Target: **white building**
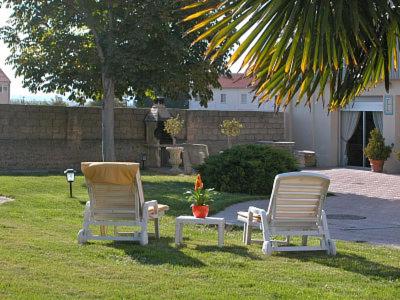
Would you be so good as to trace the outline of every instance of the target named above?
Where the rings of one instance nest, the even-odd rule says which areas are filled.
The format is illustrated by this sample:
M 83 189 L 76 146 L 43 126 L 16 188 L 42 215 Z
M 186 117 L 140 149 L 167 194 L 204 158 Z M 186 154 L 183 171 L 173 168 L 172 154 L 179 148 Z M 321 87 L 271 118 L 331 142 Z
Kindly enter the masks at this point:
M 10 86 L 11 82 L 10 80 L 2 70 L 0 68 L 0 104 L 9 104 L 10 102 Z
M 300 105 L 295 108 L 295 103 L 291 103 L 285 114 L 286 139 L 294 141 L 296 150 L 311 150 L 316 152 L 318 167 L 369 167 L 369 163 L 362 151 L 368 142 L 370 131 L 374 128 L 379 128 L 385 139 L 385 143 L 393 146 L 393 153 L 384 166 L 384 171 L 390 173 L 400 173 L 400 163 L 396 158 L 395 150 L 400 152 L 400 74 L 392 72 L 389 95 L 386 92 L 383 83 L 366 92 L 345 108 L 328 114 L 327 108 L 323 106 L 321 102 L 312 104 L 311 109 Z M 324 99 L 329 99 L 329 90 L 324 93 Z
M 370 131 L 376 127 L 380 129 L 385 139 L 386 144 L 393 146 L 393 153 L 384 166 L 384 171 L 390 173 L 400 173 L 400 163 L 396 158 L 395 152 L 400 150 L 400 72 L 392 71 L 391 76 L 390 92 L 387 94 L 382 83 L 358 97 L 347 108 L 334 112 L 328 113 L 327 107 L 323 107 L 322 101 L 312 103 L 311 109 L 303 104 L 295 106 L 295 101 L 291 102 L 285 113 L 285 140 L 295 142 L 295 149 L 315 151 L 318 167 L 354 167 L 369 168 L 369 162 L 362 152 L 368 142 Z M 213 100 L 208 103 L 208 110 L 247 111 L 251 110 L 270 111 L 274 110 L 272 102 L 264 104 L 259 108 L 257 101 L 252 102 L 254 94 L 249 86 L 250 80 L 242 78 L 242 74 L 233 74 L 232 79 L 224 77 L 219 79 L 221 89 L 213 89 Z M 206 109 L 201 107 L 198 101 L 192 100 L 189 104 L 189 109 Z M 329 100 L 329 88 L 324 92 L 324 99 Z
M 220 77 L 219 82 L 222 87 L 213 89 L 213 99 L 208 102 L 208 109 L 201 106 L 199 101 L 195 100 L 189 101 L 189 109 L 194 110 L 202 110 L 206 109 L 213 110 L 236 111 L 274 111 L 273 104 L 272 102 L 264 103 L 259 108 L 257 100 L 253 101 L 254 93 L 250 87 L 250 79 L 244 79 L 242 74 L 237 73 L 232 75 L 232 78 Z

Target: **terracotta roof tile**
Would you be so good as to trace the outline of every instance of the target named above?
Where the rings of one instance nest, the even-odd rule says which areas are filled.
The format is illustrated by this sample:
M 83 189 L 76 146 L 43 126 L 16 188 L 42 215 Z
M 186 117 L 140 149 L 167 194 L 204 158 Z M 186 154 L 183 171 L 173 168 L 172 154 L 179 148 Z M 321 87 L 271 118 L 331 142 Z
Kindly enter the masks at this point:
M 232 73 L 232 78 L 229 78 L 225 76 L 221 76 L 218 80 L 221 86 L 221 88 L 225 88 L 242 89 L 249 88 L 251 83 L 251 79 L 249 78 L 244 78 L 244 74 L 240 73 Z

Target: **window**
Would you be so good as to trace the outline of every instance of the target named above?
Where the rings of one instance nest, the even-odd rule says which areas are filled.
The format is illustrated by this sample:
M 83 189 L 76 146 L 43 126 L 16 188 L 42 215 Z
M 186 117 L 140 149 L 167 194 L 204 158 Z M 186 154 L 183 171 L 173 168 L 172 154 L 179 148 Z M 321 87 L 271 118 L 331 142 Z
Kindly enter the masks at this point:
M 2 93 L 2 86 L 0 84 L 0 93 Z
M 7 86 L 3 86 L 3 92 L 6 93 L 7 93 L 8 89 L 8 87 Z
M 220 101 L 222 104 L 226 104 L 226 94 L 221 94 L 220 97 L 221 95 L 220 100 Z
M 241 104 L 247 104 L 247 94 L 241 94 Z

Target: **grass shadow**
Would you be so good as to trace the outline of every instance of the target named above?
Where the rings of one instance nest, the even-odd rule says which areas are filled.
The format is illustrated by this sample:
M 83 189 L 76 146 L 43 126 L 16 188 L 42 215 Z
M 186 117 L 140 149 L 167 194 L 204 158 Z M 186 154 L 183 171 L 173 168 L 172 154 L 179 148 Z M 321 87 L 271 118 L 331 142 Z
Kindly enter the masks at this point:
M 400 279 L 400 268 L 395 267 L 377 262 L 371 261 L 364 257 L 354 254 L 345 254 L 339 253 L 333 257 L 321 252 L 296 253 L 279 253 L 278 256 L 280 256 L 295 259 L 305 262 L 311 262 L 335 268 L 373 278 L 378 278 L 392 281 Z
M 196 268 L 207 266 L 202 261 L 185 254 L 175 247 L 170 245 L 175 241 L 170 237 L 163 237 L 158 240 L 154 239 L 149 239 L 149 245 L 143 246 L 129 242 L 116 242 L 105 245 L 107 246 L 122 250 L 133 260 L 143 264 L 158 265 L 168 264 L 189 267 L 198 267 Z
M 240 256 L 249 258 L 255 260 L 262 260 L 260 257 L 253 254 L 248 251 L 250 250 L 246 247 L 238 246 L 225 246 L 221 248 L 217 246 L 203 245 L 197 245 L 195 249 L 200 252 L 206 253 L 207 252 L 219 252 L 228 253 Z

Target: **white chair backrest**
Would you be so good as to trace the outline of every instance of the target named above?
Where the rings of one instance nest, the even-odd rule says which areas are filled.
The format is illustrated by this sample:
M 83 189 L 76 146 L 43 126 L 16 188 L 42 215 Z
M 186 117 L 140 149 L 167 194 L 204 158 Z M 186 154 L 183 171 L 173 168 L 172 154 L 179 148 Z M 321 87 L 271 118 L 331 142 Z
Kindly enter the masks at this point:
M 138 220 L 141 215 L 142 204 L 144 201 L 139 169 L 139 164 L 131 163 L 82 163 L 82 170 L 85 176 L 90 202 L 92 217 L 95 220 Z
M 320 224 L 321 220 L 321 213 L 328 189 L 330 181 L 327 177 L 318 174 L 303 172 L 292 172 L 281 174 L 276 176 L 268 210 L 272 221 L 275 223 L 284 222 L 282 223 L 293 222 L 315 222 Z

